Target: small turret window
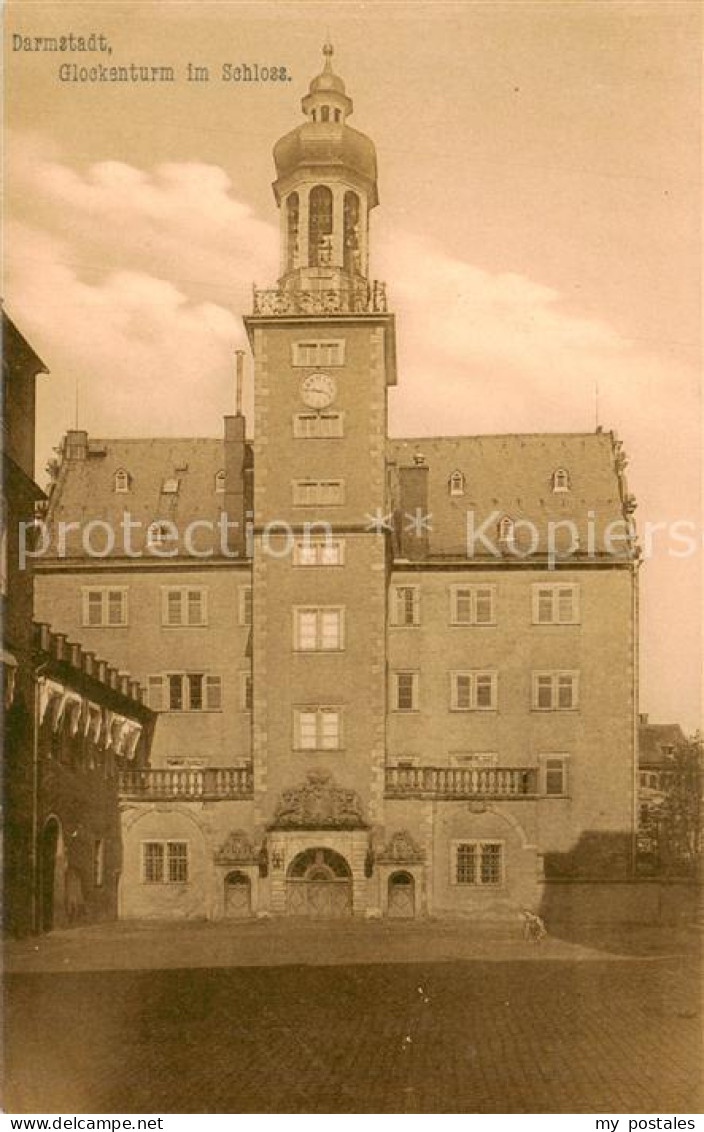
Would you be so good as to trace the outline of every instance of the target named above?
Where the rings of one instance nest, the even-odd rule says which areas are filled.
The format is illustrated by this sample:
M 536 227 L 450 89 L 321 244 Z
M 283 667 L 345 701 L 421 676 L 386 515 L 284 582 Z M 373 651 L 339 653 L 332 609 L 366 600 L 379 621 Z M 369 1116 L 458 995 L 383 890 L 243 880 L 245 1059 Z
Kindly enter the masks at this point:
M 341 120 L 341 110 L 339 109 L 335 109 L 334 114 L 334 118 L 337 123 Z
M 360 204 L 358 195 L 354 192 L 346 191 L 344 198 L 343 210 L 344 228 L 344 266 L 346 271 L 361 273 L 359 226 Z
M 553 472 L 552 479 L 552 488 L 553 492 L 558 493 L 568 492 L 570 489 L 570 476 L 568 470 L 564 468 L 558 468 Z
M 325 266 L 330 264 L 332 256 L 333 202 L 333 196 L 330 188 L 323 185 L 317 185 L 311 190 L 309 200 L 309 262 L 311 266 Z
M 294 192 L 287 197 L 286 204 L 286 267 L 289 271 L 294 269 L 298 263 L 299 241 L 299 198 L 298 193 Z
M 460 496 L 464 495 L 466 482 L 464 474 L 461 471 L 457 470 L 451 474 L 449 481 L 449 492 L 451 496 Z
M 327 106 L 323 106 L 321 109 L 321 122 L 328 122 L 330 119 L 330 108 Z
M 221 469 L 216 473 L 215 478 L 215 491 L 218 493 L 225 493 L 225 471 Z
M 114 479 L 114 489 L 116 493 L 124 494 L 129 492 L 130 488 L 130 477 L 128 472 L 124 469 L 120 469 L 115 472 Z

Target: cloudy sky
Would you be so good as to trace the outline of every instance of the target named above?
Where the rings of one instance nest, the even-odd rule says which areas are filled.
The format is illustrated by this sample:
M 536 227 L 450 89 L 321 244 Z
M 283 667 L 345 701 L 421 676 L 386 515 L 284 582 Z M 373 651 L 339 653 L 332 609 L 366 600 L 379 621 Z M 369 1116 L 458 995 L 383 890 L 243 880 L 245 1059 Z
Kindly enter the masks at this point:
M 699 375 L 699 4 L 685 0 L 444 3 L 142 3 L 10 2 L 6 8 L 5 300 L 8 309 L 52 371 L 40 381 L 38 468 L 75 418 L 94 435 L 218 435 L 233 398 L 233 350 L 246 344 L 240 316 L 249 309 L 251 283 L 269 284 L 277 275 L 277 215 L 271 191 L 273 142 L 300 120 L 300 99 L 320 65 L 320 46 L 328 27 L 335 45 L 335 64 L 355 102 L 353 125 L 374 137 L 379 160 L 381 205 L 373 218 L 373 273 L 386 281 L 398 320 L 400 385 L 391 395 L 391 428 L 395 434 L 592 430 L 597 419 L 622 437 L 630 457 L 629 484 L 639 500 L 638 523 L 701 522 L 701 409 Z M 643 579 L 643 711 L 694 728 L 701 720 L 701 555 L 675 558 L 681 543 L 659 530 Z M 60 83 L 56 68 L 65 61 L 175 66 L 180 81 L 166 86 Z M 47 35 L 105 33 L 113 47 L 110 59 L 13 50 L 13 35 Z M 223 62 L 286 65 L 291 83 L 235 85 L 219 81 Z M 209 84 L 188 84 L 183 74 L 188 61 L 211 68 Z

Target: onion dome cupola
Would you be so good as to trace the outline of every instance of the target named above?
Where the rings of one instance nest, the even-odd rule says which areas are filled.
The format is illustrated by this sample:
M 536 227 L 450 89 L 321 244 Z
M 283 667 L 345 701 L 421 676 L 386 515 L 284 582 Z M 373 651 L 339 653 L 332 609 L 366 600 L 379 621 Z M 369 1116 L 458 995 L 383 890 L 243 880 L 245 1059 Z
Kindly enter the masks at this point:
M 371 139 L 347 125 L 353 106 L 342 79 L 332 70 L 333 46 L 328 42 L 323 46 L 324 64 L 322 72 L 310 82 L 309 92 L 301 102 L 306 121 L 280 139 L 273 148 L 277 177 L 273 187 L 281 215 L 281 286 L 288 290 L 348 289 L 368 277 L 368 219 L 370 210 L 378 205 L 376 151 Z

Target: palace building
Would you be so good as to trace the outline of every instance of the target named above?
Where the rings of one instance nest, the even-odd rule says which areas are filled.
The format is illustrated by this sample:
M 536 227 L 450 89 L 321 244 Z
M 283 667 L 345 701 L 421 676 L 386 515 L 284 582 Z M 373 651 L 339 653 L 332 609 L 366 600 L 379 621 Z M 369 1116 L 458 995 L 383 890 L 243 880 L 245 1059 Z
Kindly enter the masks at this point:
M 610 433 L 390 438 L 386 395 L 397 382 L 394 319 L 383 284 L 369 279 L 370 214 L 378 203 L 376 154 L 372 141 L 349 125 L 352 105 L 326 46 L 324 67 L 302 101 L 304 120 L 275 145 L 275 196 L 281 219 L 281 274 L 274 288 L 254 291 L 253 309 L 244 319 L 253 359 L 255 409 L 251 443 L 240 411 L 226 418 L 222 440 L 95 439 L 76 429 L 65 438 L 46 517 L 54 540 L 60 523 L 76 522 L 63 547 L 36 558 L 38 616 L 132 674 L 148 689 L 149 707 L 159 714 L 149 766 L 123 771 L 120 912 L 123 917 L 330 916 L 424 916 L 510 917 L 548 907 L 550 888 L 575 879 L 625 879 L 632 867 L 636 802 L 637 666 L 636 554 L 621 443 Z M 141 524 L 129 555 L 121 542 L 97 557 L 87 551 L 80 524 L 99 518 L 118 529 L 125 510 Z M 227 541 L 212 539 L 226 517 Z

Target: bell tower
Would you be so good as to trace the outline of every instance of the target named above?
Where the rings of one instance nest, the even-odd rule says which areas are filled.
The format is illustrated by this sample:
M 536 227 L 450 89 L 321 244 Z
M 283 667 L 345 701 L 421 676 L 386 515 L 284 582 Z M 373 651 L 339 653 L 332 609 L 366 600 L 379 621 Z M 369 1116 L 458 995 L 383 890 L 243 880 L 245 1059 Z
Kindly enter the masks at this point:
M 307 851 L 339 854 L 349 867 L 355 914 L 375 907 L 379 900 L 365 869 L 374 831 L 383 824 L 386 711 L 386 611 L 390 532 L 383 519 L 389 511 L 386 480 L 387 388 L 396 382 L 394 317 L 387 309 L 384 285 L 369 279 L 369 213 L 378 204 L 376 154 L 371 140 L 348 125 L 353 103 L 332 67 L 333 46 L 324 45 L 324 67 L 301 102 L 306 119 L 276 143 L 274 192 L 281 218 L 281 269 L 276 287 L 254 290 L 252 314 L 244 319 L 254 358 L 254 516 L 252 590 L 252 739 L 256 836 L 265 840 L 272 865 L 269 879 L 271 911 L 286 911 L 293 861 Z
M 281 218 L 281 248 L 280 285 L 284 291 L 336 291 L 352 300 L 365 291 L 368 275 L 369 212 L 378 204 L 376 157 L 374 145 L 368 137 L 347 125 L 354 106 L 343 81 L 332 69 L 333 46 L 327 42 L 323 48 L 325 62 L 322 72 L 311 81 L 309 91 L 301 102 L 306 121 L 279 140 L 273 149 L 277 178 L 273 186 Z

